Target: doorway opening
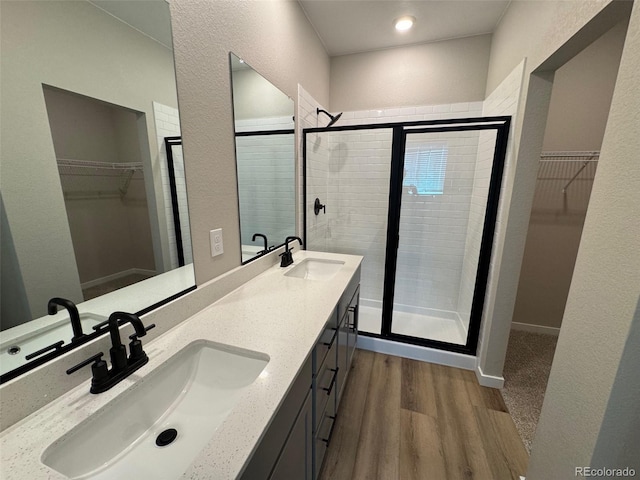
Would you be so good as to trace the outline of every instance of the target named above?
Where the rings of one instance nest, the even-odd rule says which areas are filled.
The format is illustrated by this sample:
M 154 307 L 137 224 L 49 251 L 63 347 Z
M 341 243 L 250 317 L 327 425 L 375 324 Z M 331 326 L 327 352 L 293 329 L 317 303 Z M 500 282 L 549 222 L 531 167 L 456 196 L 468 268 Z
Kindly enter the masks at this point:
M 536 184 L 504 370 L 505 383 L 502 395 L 526 447 L 530 449 L 540 414 L 570 286 L 592 187 L 597 170 L 600 149 L 607 120 L 628 23 L 625 18 L 557 69 L 554 76 L 541 153 L 539 157 Z

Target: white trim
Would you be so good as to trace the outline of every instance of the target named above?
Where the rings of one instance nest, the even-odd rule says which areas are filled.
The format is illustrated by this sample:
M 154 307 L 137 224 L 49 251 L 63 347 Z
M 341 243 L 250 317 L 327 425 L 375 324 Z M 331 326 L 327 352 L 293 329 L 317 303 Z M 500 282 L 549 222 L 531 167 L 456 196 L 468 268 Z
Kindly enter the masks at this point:
M 153 276 L 158 275 L 156 271 L 152 270 L 136 268 L 133 268 L 126 270 L 109 275 L 82 283 L 81 284 L 81 288 L 84 289 L 93 287 L 134 274 L 140 274 L 149 276 Z
M 476 363 L 476 357 L 448 351 L 441 350 L 415 345 L 397 342 L 379 338 L 359 335 L 358 340 L 357 347 L 361 349 L 422 361 L 469 370 L 474 370 Z
M 483 373 L 481 366 L 478 364 L 475 369 L 476 376 L 481 386 L 493 388 L 502 389 L 504 385 L 504 377 L 500 376 L 494 376 L 488 375 Z
M 516 330 L 549 335 L 558 336 L 561 328 L 555 327 L 551 327 L 531 324 L 515 322 L 512 322 L 511 329 Z

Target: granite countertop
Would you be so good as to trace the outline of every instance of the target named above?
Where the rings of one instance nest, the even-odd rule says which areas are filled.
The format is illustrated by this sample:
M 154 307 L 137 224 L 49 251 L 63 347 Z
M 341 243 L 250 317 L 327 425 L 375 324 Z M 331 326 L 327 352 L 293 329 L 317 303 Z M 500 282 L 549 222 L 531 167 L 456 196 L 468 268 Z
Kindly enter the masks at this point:
M 294 264 L 286 269 L 274 266 L 145 346 L 150 362 L 107 392 L 97 395 L 89 394 L 89 380 L 4 431 L 0 436 L 0 476 L 4 479 L 61 479 L 65 477 L 40 462 L 43 451 L 56 440 L 189 344 L 197 340 L 207 340 L 268 354 L 270 360 L 261 376 L 243 391 L 233 410 L 218 428 L 181 478 L 198 479 L 234 479 L 240 474 L 319 337 L 327 320 L 363 259 L 359 256 L 303 251 L 294 252 Z M 311 257 L 344 261 L 344 267 L 329 281 L 304 280 L 283 275 L 304 259 Z

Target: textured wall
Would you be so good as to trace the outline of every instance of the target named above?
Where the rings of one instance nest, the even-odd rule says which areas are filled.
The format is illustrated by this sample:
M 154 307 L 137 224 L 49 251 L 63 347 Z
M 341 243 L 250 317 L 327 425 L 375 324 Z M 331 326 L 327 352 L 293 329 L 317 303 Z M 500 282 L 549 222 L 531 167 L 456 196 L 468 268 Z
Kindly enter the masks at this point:
M 484 100 L 491 39 L 490 34 L 472 37 L 335 57 L 331 58 L 331 109 L 339 111 L 441 104 L 480 101 Z
M 587 151 L 600 150 L 611 102 L 627 27 L 627 21 L 622 21 L 557 70 L 555 76 L 544 141 L 543 151 Z
M 297 2 L 282 1 L 264 2 L 214 2 L 199 0 L 176 0 L 171 3 L 176 64 L 189 200 L 196 279 L 201 284 L 239 265 L 241 260 L 238 201 L 236 176 L 230 76 L 228 55 L 230 50 L 242 58 L 283 92 L 293 98 L 297 96 L 298 82 L 323 103 L 328 103 L 329 77 L 329 60 L 317 36 L 307 20 Z M 225 254 L 214 258 L 210 255 L 209 230 L 223 228 Z
M 489 68 L 490 76 L 503 68 L 506 60 L 505 51 L 516 52 L 520 63 L 526 57 L 525 71 L 521 97 L 519 103 L 521 109 L 515 120 L 513 135 L 516 160 L 512 169 L 506 172 L 506 180 L 503 184 L 503 201 L 501 211 L 504 216 L 503 226 L 498 232 L 498 257 L 494 258 L 497 270 L 495 289 L 488 301 L 494 303 L 490 333 L 479 360 L 483 373 L 493 376 L 501 377 L 517 290 L 518 281 L 531 209 L 550 96 L 554 70 L 563 64 L 620 21 L 629 9 L 631 2 L 531 2 L 543 10 L 547 8 L 553 9 L 551 17 L 541 20 L 522 5 L 529 2 L 512 2 L 493 37 L 491 62 Z M 491 89 L 505 77 L 503 73 L 494 78 Z
M 631 467 L 640 472 L 640 458 L 637 447 L 640 443 L 640 419 L 637 402 L 640 385 L 638 374 L 638 335 L 640 284 L 640 199 L 640 166 L 638 162 L 640 110 L 637 81 L 640 70 L 640 7 L 636 2 L 632 13 L 607 126 L 603 141 L 597 175 L 594 183 L 564 317 L 531 457 L 527 479 L 569 478 L 573 476 L 575 466 Z

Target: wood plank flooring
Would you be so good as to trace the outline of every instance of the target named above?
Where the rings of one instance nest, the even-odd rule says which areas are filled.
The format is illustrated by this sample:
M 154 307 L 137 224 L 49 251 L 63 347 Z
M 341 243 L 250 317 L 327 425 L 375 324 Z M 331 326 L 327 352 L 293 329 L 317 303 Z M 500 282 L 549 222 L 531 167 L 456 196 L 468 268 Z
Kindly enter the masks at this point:
M 361 350 L 357 350 L 341 404 L 335 427 L 320 476 L 320 480 L 456 480 L 468 479 L 483 480 L 517 480 L 526 473 L 528 456 L 498 390 L 480 386 L 473 372 Z

